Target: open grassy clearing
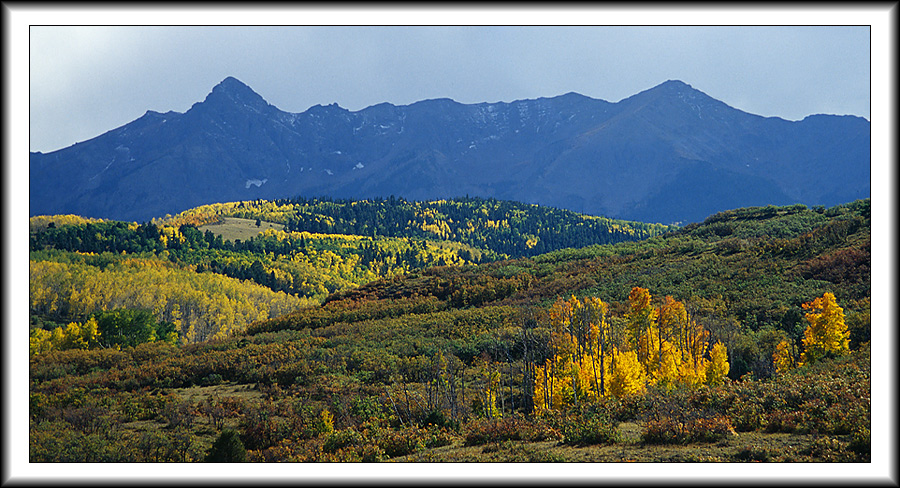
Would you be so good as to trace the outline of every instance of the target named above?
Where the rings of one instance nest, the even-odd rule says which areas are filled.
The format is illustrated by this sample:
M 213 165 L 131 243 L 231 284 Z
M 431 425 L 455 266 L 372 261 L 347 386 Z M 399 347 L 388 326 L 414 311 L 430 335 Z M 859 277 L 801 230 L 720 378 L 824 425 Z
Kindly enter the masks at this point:
M 240 419 L 233 415 L 223 413 L 222 424 L 217 427 L 211 417 L 206 415 L 178 416 L 176 407 L 168 410 L 164 418 L 149 420 L 138 420 L 122 423 L 119 435 L 127 437 L 144 438 L 144 443 L 156 450 L 157 446 L 154 442 L 167 435 L 179 436 L 178 431 L 182 432 L 181 437 L 191 440 L 186 442 L 191 450 L 198 453 L 207 452 L 212 445 L 222 429 L 239 429 Z M 219 385 L 172 389 L 171 392 L 177 397 L 179 402 L 189 406 L 195 413 L 203 409 L 202 404 L 211 400 L 219 400 L 232 397 L 242 402 L 264 402 L 264 394 L 253 384 L 238 384 L 228 383 Z
M 618 426 L 623 440 L 616 444 L 579 447 L 564 445 L 556 441 L 527 442 L 523 441 L 508 441 L 477 446 L 464 446 L 461 440 L 450 445 L 422 451 L 400 458 L 391 459 L 392 462 L 527 462 L 532 463 L 555 462 L 795 462 L 825 462 L 819 445 L 829 443 L 811 434 L 766 433 L 754 432 L 741 433 L 714 443 L 697 443 L 685 445 L 655 445 L 643 444 L 640 440 L 640 425 L 632 423 L 623 423 Z
M 251 237 L 256 237 L 259 233 L 269 229 L 284 230 L 284 225 L 276 223 L 262 221 L 259 227 L 256 226 L 255 220 L 230 217 L 224 217 L 222 222 L 202 226 L 197 228 L 202 232 L 209 230 L 214 234 L 223 238 L 223 240 L 232 240 L 239 239 L 244 242 Z
M 252 384 L 220 384 L 211 386 L 195 386 L 188 388 L 181 388 L 172 390 L 183 400 L 188 400 L 193 403 L 197 403 L 205 400 L 211 397 L 237 397 L 243 400 L 257 400 L 261 399 L 265 396 Z

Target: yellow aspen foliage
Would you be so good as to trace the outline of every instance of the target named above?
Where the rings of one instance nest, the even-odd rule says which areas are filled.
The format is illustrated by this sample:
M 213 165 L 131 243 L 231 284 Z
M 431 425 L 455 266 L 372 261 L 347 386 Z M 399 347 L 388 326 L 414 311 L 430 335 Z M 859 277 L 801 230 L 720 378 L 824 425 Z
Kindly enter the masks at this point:
M 536 367 L 535 388 L 533 397 L 536 410 L 556 409 L 577 405 L 586 401 L 594 401 L 609 393 L 608 385 L 612 358 L 610 351 L 610 327 L 606 320 L 608 306 L 598 298 L 587 297 L 581 300 L 572 295 L 568 300 L 559 298 L 551 307 L 548 313 L 551 330 L 550 340 L 551 356 L 544 365 Z
M 71 322 L 64 327 L 57 327 L 51 331 L 40 329 L 32 329 L 29 338 L 29 354 L 33 355 L 55 350 L 79 349 L 84 350 L 99 346 L 99 340 L 100 334 L 95 317 L 90 317 L 86 323 Z
M 773 354 L 773 362 L 777 374 L 782 374 L 796 367 L 795 358 L 793 350 L 794 348 L 790 340 L 784 339 L 777 345 Z
M 535 367 L 533 400 L 536 413 L 552 409 L 563 409 L 598 400 L 607 395 L 619 397 L 644 394 L 649 384 L 668 390 L 682 387 L 696 388 L 704 384 L 720 385 L 730 370 L 726 348 L 721 342 L 709 349 L 709 332 L 689 315 L 683 303 L 667 295 L 658 308 L 654 308 L 649 290 L 634 286 L 628 299 L 628 308 L 624 316 L 607 322 L 608 306 L 598 298 L 588 297 L 580 300 L 573 296 L 566 300 L 559 298 L 548 311 L 550 335 L 550 356 L 543 365 Z
M 683 330 L 688 322 L 688 317 L 686 309 L 683 302 L 674 300 L 672 296 L 666 296 L 663 305 L 658 308 L 657 314 L 658 318 L 657 324 L 658 333 L 661 340 L 667 340 L 671 342 L 673 337 Z
M 586 351 L 578 368 L 578 374 L 577 391 L 579 402 L 587 402 L 596 401 L 601 398 L 603 394 L 600 389 L 599 379 L 602 371 L 604 374 L 602 376 L 608 377 L 609 373 L 609 361 L 607 360 L 605 371 L 603 367 L 600 363 L 600 357 L 589 353 Z
M 640 335 L 634 348 L 638 359 L 642 366 L 648 371 L 652 372 L 656 370 L 659 365 L 659 345 L 657 341 L 658 336 L 658 332 L 655 326 L 652 325 Z
M 634 287 L 628 297 L 629 305 L 627 316 L 627 325 L 631 340 L 635 345 L 639 342 L 643 334 L 656 326 L 657 315 L 658 311 L 651 306 L 651 296 L 648 289 L 638 287 Z M 651 351 L 649 341 L 646 348 L 638 351 L 638 358 L 642 364 L 646 364 L 649 359 L 647 356 Z
M 99 341 L 100 333 L 98 329 L 98 323 L 92 315 L 84 324 L 73 322 L 68 324 L 64 332 L 64 343 L 58 346 L 59 349 L 77 349 L 86 350 L 99 345 Z
M 560 409 L 573 404 L 574 396 L 573 379 L 571 374 L 575 366 L 570 355 L 565 356 L 555 356 L 547 360 L 544 365 L 535 367 L 535 385 L 533 397 L 536 412 L 552 409 Z
M 609 350 L 611 346 L 612 338 L 611 328 L 606 319 L 608 311 L 608 305 L 598 298 L 594 297 L 586 297 L 580 310 L 583 316 L 582 322 L 587 324 L 586 347 L 582 347 L 584 358 L 581 364 L 588 363 L 593 382 L 593 393 L 596 398 L 607 394 L 606 381 L 607 381 L 610 358 Z M 587 373 L 588 367 L 582 367 Z
M 534 392 L 533 396 L 535 409 L 538 413 L 548 409 L 562 409 L 586 402 L 598 401 L 605 394 L 600 391 L 598 379 L 601 375 L 606 378 L 605 395 L 609 395 L 610 391 L 609 382 L 612 359 L 611 354 L 605 356 L 605 365 L 600 365 L 600 357 L 586 351 L 583 355 L 581 361 L 574 360 L 572 356 L 556 357 L 556 361 L 548 360 L 545 365 L 536 367 Z
M 822 358 L 828 354 L 845 354 L 849 349 L 849 332 L 846 325 L 842 307 L 838 306 L 833 293 L 826 292 L 822 297 L 817 298 L 811 302 L 802 304 L 802 308 L 809 311 L 804 315 L 809 324 L 804 333 L 803 343 L 804 349 L 800 359 L 800 365 L 815 361 Z
M 548 359 L 544 366 L 535 366 L 535 372 L 533 394 L 533 401 L 535 413 L 539 414 L 553 408 L 552 401 L 553 379 L 550 374 L 550 360 Z
M 44 329 L 37 328 L 30 331 L 29 344 L 29 355 L 32 356 L 52 350 L 51 336 L 51 332 Z
M 58 349 L 88 349 L 81 339 L 81 325 L 75 322 L 71 322 L 62 330 L 62 342 L 58 345 Z
M 177 331 L 180 333 L 182 338 L 185 343 L 190 343 L 199 342 L 197 333 L 195 329 L 196 320 L 192 320 L 188 322 L 187 330 L 183 327 Z
M 564 300 L 560 298 L 550 307 L 549 315 L 552 332 L 558 337 L 570 335 L 570 327 L 573 317 L 573 304 L 571 300 Z M 571 354 L 572 350 L 566 351 Z
M 695 369 L 698 374 L 705 370 L 704 361 L 708 346 L 708 342 L 709 332 L 700 324 L 693 319 L 689 318 L 682 333 L 680 341 L 682 345 L 685 362 Z
M 630 316 L 637 316 L 645 313 L 651 309 L 650 303 L 652 298 L 648 289 L 640 287 L 633 287 L 628 297 L 630 310 L 629 311 Z
M 51 349 L 59 349 L 65 344 L 66 340 L 65 329 L 62 327 L 56 327 L 51 333 L 50 339 Z
M 104 219 L 86 218 L 76 215 L 68 214 L 66 215 L 48 215 L 34 216 L 29 218 L 29 232 L 34 232 L 45 229 L 52 223 L 59 227 L 70 225 L 76 225 L 90 223 L 104 222 Z
M 728 362 L 728 355 L 726 347 L 720 342 L 716 342 L 712 347 L 710 351 L 710 360 L 706 370 L 706 382 L 711 386 L 716 386 L 722 384 L 730 370 L 730 366 Z
M 173 323 L 175 327 L 176 331 L 181 331 L 182 325 L 183 324 L 182 317 L 182 313 L 180 307 L 177 303 L 171 303 L 170 310 L 166 321 Z
M 321 430 L 326 434 L 333 432 L 334 428 L 334 418 L 330 411 L 326 409 L 323 409 L 320 414 L 320 420 Z
M 482 403 L 483 411 L 486 418 L 500 418 L 502 415 L 497 406 L 497 401 L 501 377 L 499 371 L 493 370 L 488 370 L 483 373 Z
M 680 384 L 689 388 L 695 388 L 707 381 L 707 377 L 706 373 L 709 361 L 705 358 L 701 358 L 696 362 L 692 360 L 686 361 L 682 361 L 679 366 L 679 380 Z
M 658 368 L 655 374 L 655 380 L 658 385 L 665 389 L 669 390 L 673 389 L 680 381 L 679 373 L 681 369 L 682 357 L 681 353 L 674 345 L 663 339 L 659 352 Z
M 88 345 L 89 348 L 99 344 L 100 335 L 99 328 L 96 318 L 92 316 L 86 321 L 82 327 L 82 338 Z
M 613 352 L 617 366 L 613 371 L 610 380 L 610 388 L 611 394 L 617 397 L 623 397 L 642 394 L 646 391 L 646 381 L 647 377 L 643 367 L 638 360 L 636 351 L 628 351 L 623 353 L 619 353 L 618 349 L 614 347 Z
M 241 330 L 254 321 L 284 314 L 311 302 L 280 292 L 275 292 L 263 286 L 211 273 L 201 273 L 158 265 L 163 260 L 148 260 L 147 263 L 134 261 L 111 265 L 103 269 L 81 263 L 60 263 L 49 261 L 30 261 L 30 295 L 31 308 L 38 312 L 76 319 L 99 311 L 130 308 L 151 310 L 158 321 L 174 322 L 185 344 L 228 335 Z

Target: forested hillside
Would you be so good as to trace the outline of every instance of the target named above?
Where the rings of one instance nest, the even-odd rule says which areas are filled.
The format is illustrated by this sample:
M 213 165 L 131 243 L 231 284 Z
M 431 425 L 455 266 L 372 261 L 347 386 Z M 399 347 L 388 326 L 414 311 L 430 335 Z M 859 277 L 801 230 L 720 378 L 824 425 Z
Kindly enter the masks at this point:
M 286 256 L 298 257 L 299 239 L 347 259 L 336 242 L 358 240 L 367 246 L 393 243 L 409 250 L 442 249 L 446 242 L 384 237 L 390 226 L 354 237 L 268 230 L 250 243 L 226 243 L 178 219 L 237 215 L 224 207 L 174 218 L 161 226 L 114 223 L 34 224 L 32 271 L 31 461 L 534 461 L 868 461 L 870 454 L 870 201 L 863 200 L 831 208 L 757 207 L 714 214 L 704 222 L 639 241 L 564 249 L 528 258 L 444 266 L 409 266 L 360 286 L 348 286 L 284 315 L 271 310 L 246 327 L 224 330 L 192 345 L 170 315 L 158 318 L 115 312 L 113 283 L 127 291 L 155 279 L 171 281 L 176 291 L 159 300 L 163 308 L 217 288 L 229 298 L 226 282 L 301 301 L 300 296 L 219 275 L 208 256 L 266 255 L 274 271 Z M 296 230 L 299 202 L 258 203 L 240 217 L 278 220 Z M 65 327 L 49 319 L 66 304 L 82 315 Z M 333 225 L 354 225 L 353 219 L 332 216 Z M 141 340 L 125 341 L 127 329 L 142 333 Z M 314 202 L 337 212 L 348 204 Z M 358 257 L 369 247 L 349 247 L 347 253 Z M 275 217 L 275 208 L 287 208 L 283 221 Z M 50 249 L 67 241 L 71 250 Z
M 648 288 L 658 297 L 672 296 L 684 300 L 690 313 L 719 339 L 727 340 L 732 355 L 733 379 L 751 371 L 758 376 L 770 376 L 773 341 L 784 336 L 800 342 L 805 326 L 801 304 L 827 292 L 833 293 L 851 315 L 854 344 L 869 340 L 868 318 L 870 290 L 870 231 L 869 202 L 865 200 L 829 209 L 810 209 L 802 205 L 734 210 L 714 215 L 702 224 L 695 224 L 669 234 L 637 242 L 562 250 L 528 259 L 487 263 L 475 267 L 435 268 L 397 280 L 376 282 L 331 296 L 323 310 L 411 297 L 421 301 L 432 300 L 432 306 L 440 310 L 495 305 L 547 308 L 560 296 L 596 296 L 612 303 L 613 310 L 622 310 L 634 286 Z M 301 328 L 306 314 L 320 314 L 322 309 L 316 307 L 252 326 L 250 330 L 273 330 L 283 328 Z
M 301 306 L 319 303 L 331 293 L 349 289 L 371 281 L 434 265 L 461 265 L 483 257 L 480 251 L 461 244 L 397 238 L 377 238 L 331 234 L 291 233 L 269 229 L 246 241 L 226 241 L 210 232 L 203 233 L 188 225 L 178 227 L 129 224 L 118 222 L 87 222 L 46 228 L 31 234 L 30 275 L 31 310 L 36 319 L 51 324 L 85 320 L 91 313 L 118 308 L 150 309 L 158 320 L 175 323 L 183 342 L 200 341 L 242 330 L 252 321 L 284 314 Z
M 435 266 L 453 266 L 498 260 L 514 253 L 517 257 L 542 249 L 639 239 L 662 232 L 668 227 L 590 217 L 539 206 L 480 199 L 425 203 L 397 199 L 366 201 L 327 201 L 298 199 L 293 201 L 265 201 L 239 202 L 199 207 L 169 218 L 141 224 L 81 218 L 77 216 L 40 216 L 31 218 L 31 306 L 37 320 L 51 324 L 84 320 L 93 312 L 116 308 L 138 308 L 151 310 L 158 321 L 175 323 L 183 341 L 204 340 L 241 329 L 254 320 L 279 315 L 299 306 L 322 302 L 329 294 L 344 291 L 369 282 Z M 243 240 L 222 238 L 228 218 L 256 219 L 256 235 Z M 235 291 L 226 299 L 212 299 L 222 293 L 202 293 L 192 300 L 165 288 L 170 280 L 173 291 L 182 283 L 195 292 L 206 289 L 244 290 L 243 294 L 259 298 L 238 298 Z M 211 307 L 209 300 L 224 300 L 231 305 Z M 262 221 L 281 223 L 281 230 L 262 225 Z M 253 304 L 254 312 L 232 311 Z M 260 291 L 249 282 L 269 289 L 275 294 Z M 248 304 L 239 306 L 229 300 Z
M 217 222 L 224 217 L 237 217 L 281 223 L 289 231 L 296 231 L 457 241 L 485 251 L 491 260 L 501 257 L 527 257 L 565 248 L 639 240 L 663 233 L 675 227 L 596 217 L 550 207 L 490 199 L 472 198 L 419 202 L 392 197 L 388 199 L 359 200 L 305 199 L 265 201 L 261 200 L 208 205 L 182 212 L 169 220 L 180 223 L 191 223 L 198 226 Z

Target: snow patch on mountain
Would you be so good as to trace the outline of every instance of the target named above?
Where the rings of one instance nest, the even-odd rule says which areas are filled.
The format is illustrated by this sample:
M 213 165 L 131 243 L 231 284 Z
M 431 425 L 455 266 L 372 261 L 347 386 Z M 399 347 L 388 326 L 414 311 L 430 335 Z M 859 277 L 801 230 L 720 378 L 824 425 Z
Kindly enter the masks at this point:
M 91 177 L 88 181 L 91 181 L 95 179 L 107 170 L 112 164 L 115 160 L 115 158 L 113 158 L 104 168 L 103 170 Z
M 249 189 L 251 185 L 255 185 L 256 187 L 260 187 L 268 181 L 266 177 L 266 179 L 259 180 L 261 179 L 248 179 L 245 183 L 245 189 Z

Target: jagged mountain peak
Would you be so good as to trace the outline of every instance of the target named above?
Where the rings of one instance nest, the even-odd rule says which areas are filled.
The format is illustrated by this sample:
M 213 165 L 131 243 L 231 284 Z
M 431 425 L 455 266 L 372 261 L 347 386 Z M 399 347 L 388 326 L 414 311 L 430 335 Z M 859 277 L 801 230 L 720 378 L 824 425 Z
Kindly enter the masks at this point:
M 712 99 L 708 95 L 686 83 L 679 80 L 668 80 L 653 87 L 638 93 L 624 100 L 635 99 L 676 98 L 697 98 Z
M 614 104 L 571 92 L 556 96 L 507 102 L 465 104 L 443 97 L 397 106 L 385 102 L 353 113 L 335 104 L 314 106 L 302 113 L 282 112 L 236 78 L 227 76 L 185 114 L 148 111 L 142 118 L 96 138 L 49 154 L 31 153 L 30 212 L 37 214 L 75 213 L 92 217 L 143 220 L 212 202 L 305 195 L 344 198 L 368 198 L 395 195 L 413 199 L 447 198 L 464 194 L 532 202 L 610 217 L 662 222 L 696 222 L 718 211 L 742 206 L 796 203 L 831 205 L 869 196 L 869 123 L 863 118 L 816 116 L 790 124 L 741 112 L 679 80 L 670 80 Z
M 229 76 L 213 87 L 212 91 L 215 92 L 220 91 L 231 94 L 246 93 L 255 93 L 250 87 L 236 78 L 231 76 Z
M 696 122 L 704 118 L 708 120 L 718 120 L 723 123 L 732 120 L 732 115 L 738 113 L 747 114 L 738 110 L 679 80 L 669 80 L 618 102 L 625 113 L 652 113 L 654 117 L 659 117 L 662 122 L 678 124 L 688 120 Z
M 566 93 L 552 98 L 563 100 L 592 100 L 591 97 L 572 91 Z
M 676 79 L 670 79 L 657 86 L 658 87 L 675 88 L 673 89 L 686 88 L 693 89 L 691 85 L 680 80 Z
M 269 109 L 271 107 L 266 100 L 247 85 L 232 76 L 228 76 L 221 82 L 214 87 L 202 104 L 206 105 L 248 107 L 257 111 Z
M 317 104 L 311 107 L 307 110 L 307 113 L 345 113 L 350 111 L 342 107 L 338 103 L 334 102 L 326 105 Z

